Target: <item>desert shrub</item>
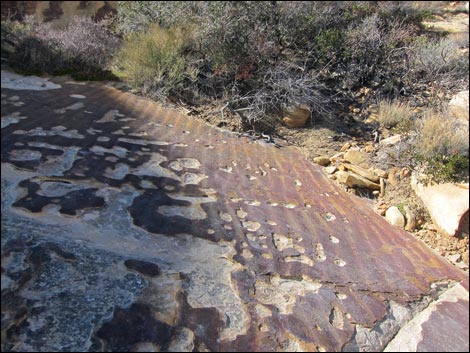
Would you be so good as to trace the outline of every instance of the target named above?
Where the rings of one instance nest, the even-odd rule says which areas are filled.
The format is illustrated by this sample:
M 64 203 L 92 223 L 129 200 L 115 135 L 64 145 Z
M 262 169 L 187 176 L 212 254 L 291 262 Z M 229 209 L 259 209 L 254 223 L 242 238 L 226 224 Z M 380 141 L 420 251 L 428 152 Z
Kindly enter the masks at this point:
M 204 2 L 172 1 L 119 1 L 117 8 L 117 15 L 115 19 L 115 32 L 121 36 L 125 37 L 133 33 L 148 31 L 153 24 L 157 24 L 162 27 L 166 28 L 176 26 L 185 23 L 193 22 L 200 12 L 198 9 L 206 6 Z
M 462 121 L 449 115 L 445 109 L 428 111 L 418 129 L 418 140 L 415 146 L 415 156 L 416 160 L 422 163 L 428 176 L 428 179 L 440 182 L 468 180 L 469 166 L 469 143 L 468 139 L 469 131 L 468 123 Z
M 7 19 L 1 21 L 1 48 L 2 56 L 9 57 L 14 53 L 17 44 L 25 37 L 33 35 L 34 23 L 32 16 L 27 16 L 23 22 L 15 21 Z
M 115 27 L 118 34 L 126 39 L 125 47 L 130 49 L 129 38 L 137 38 L 157 24 L 161 30 L 170 32 L 187 25 L 192 29 L 190 41 L 170 55 L 174 70 L 166 70 L 171 66 L 158 64 L 158 69 L 146 75 L 138 74 L 143 59 L 136 53 L 143 49 L 134 46 L 135 55 L 128 55 L 127 61 L 135 60 L 134 65 L 128 63 L 128 71 L 134 70 L 132 86 L 145 93 L 163 97 L 170 95 L 195 103 L 209 99 L 222 99 L 250 123 L 264 119 L 267 115 L 282 111 L 284 106 L 294 104 L 308 105 L 316 117 L 329 115 L 333 103 L 354 99 L 355 89 L 376 82 L 382 94 L 391 98 L 404 94 L 408 67 L 407 58 L 413 38 L 418 32 L 422 14 L 412 6 L 412 2 L 313 2 L 309 1 L 295 2 L 222 1 L 204 2 L 163 1 L 153 2 L 119 2 Z M 144 66 L 153 64 L 148 60 Z M 188 70 L 195 74 L 188 76 Z
M 444 111 L 438 112 L 432 111 L 427 113 L 419 127 L 419 134 L 420 136 L 418 144 L 420 153 L 427 158 L 436 155 L 448 156 L 457 154 L 468 155 L 469 143 L 468 138 L 469 132 L 468 125 L 462 121 L 452 117 Z
M 351 62 L 348 68 L 351 77 L 353 75 L 356 80 L 362 83 L 373 76 L 376 71 L 376 67 L 382 59 L 382 49 L 384 36 L 379 27 L 380 18 L 377 13 L 365 18 L 361 23 L 354 27 L 350 27 L 346 34 L 346 44 Z
M 468 54 L 462 53 L 459 49 L 459 44 L 451 39 L 446 38 L 442 38 L 437 40 L 433 40 L 425 39 L 417 42 L 412 51 L 410 59 L 410 64 L 414 72 L 413 78 L 427 82 L 432 82 L 438 84 L 439 86 L 465 88 L 468 84 L 468 71 L 469 65 Z
M 177 92 L 184 80 L 187 78 L 193 81 L 197 75 L 197 68 L 189 66 L 185 57 L 184 52 L 191 43 L 191 29 L 180 27 L 165 29 L 157 25 L 153 25 L 147 32 L 134 33 L 128 36 L 116 56 L 115 63 L 119 70 L 119 75 L 132 86 L 137 87 L 145 94 L 163 99 L 167 97 L 170 91 Z
M 37 24 L 27 19 L 24 23 L 13 23 L 8 25 L 13 29 L 12 34 L 13 38 L 10 42 L 10 46 L 7 57 L 13 65 L 27 72 L 46 72 L 54 74 L 69 73 L 86 78 L 101 78 L 107 76 L 107 65 L 118 43 L 117 39 L 108 33 L 103 24 L 94 22 L 90 18 L 80 17 L 74 17 L 65 29 L 54 29 L 47 23 Z
M 402 94 L 403 78 L 407 77 L 408 67 L 406 59 L 409 54 L 409 47 L 419 31 L 421 18 L 420 13 L 405 5 L 397 2 L 380 2 L 376 8 L 366 5 L 367 11 L 363 10 L 363 15 L 358 19 L 349 23 L 348 28 L 344 35 L 344 49 L 341 62 L 344 67 L 343 72 L 344 81 L 347 87 L 354 88 L 375 82 L 378 86 L 383 85 L 382 94 L 392 97 L 396 97 Z
M 312 71 L 307 72 L 300 67 L 290 63 L 282 63 L 277 66 L 268 69 L 262 77 L 262 81 L 258 84 L 257 89 L 235 97 L 231 97 L 231 103 L 234 109 L 242 111 L 242 115 L 248 124 L 253 124 L 266 119 L 267 115 L 279 114 L 290 107 L 297 106 L 307 106 L 314 117 L 323 116 L 327 117 L 331 115 L 334 101 L 334 96 L 330 94 L 328 88 L 321 82 L 320 75 Z
M 467 156 L 456 153 L 449 156 L 439 155 L 437 154 L 427 158 L 420 159 L 425 162 L 426 172 L 428 176 L 428 180 L 431 180 L 439 182 L 457 182 L 468 181 L 469 157 Z
M 409 131 L 413 128 L 414 120 L 414 115 L 413 110 L 408 103 L 397 101 L 383 100 L 379 103 L 378 112 L 378 120 L 381 126 L 385 127 L 389 129 L 393 129 L 397 132 L 405 132 Z

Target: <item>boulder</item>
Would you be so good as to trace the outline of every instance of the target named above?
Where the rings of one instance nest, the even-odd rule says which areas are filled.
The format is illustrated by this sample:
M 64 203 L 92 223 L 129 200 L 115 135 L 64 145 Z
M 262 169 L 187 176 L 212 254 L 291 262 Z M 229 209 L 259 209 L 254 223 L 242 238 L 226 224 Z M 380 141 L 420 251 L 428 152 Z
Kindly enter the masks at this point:
M 462 91 L 453 96 L 449 103 L 449 109 L 450 111 L 454 116 L 463 120 L 469 120 L 469 91 Z
M 333 165 L 331 166 L 329 166 L 324 168 L 325 172 L 329 174 L 333 174 L 337 169 L 337 167 Z
M 442 233 L 452 236 L 454 236 L 461 230 L 468 232 L 468 223 L 466 217 L 468 218 L 469 202 L 469 193 L 468 188 L 462 187 L 449 183 L 427 186 L 417 183 L 415 175 L 412 178 L 412 187 L 416 194 L 420 197 L 428 211 L 437 229 Z
M 374 173 L 380 177 L 383 178 L 387 178 L 388 176 L 388 172 L 384 170 L 380 169 L 374 169 Z
M 326 166 L 330 164 L 330 158 L 327 156 L 318 156 L 313 159 L 313 162 L 322 166 Z
M 380 177 L 380 184 L 379 182 L 380 188 L 380 195 L 382 198 L 385 194 L 385 182 L 384 178 Z
M 385 214 L 385 217 L 388 222 L 393 225 L 403 229 L 405 226 L 405 218 L 398 208 L 398 207 L 394 206 L 390 206 L 387 210 Z
M 384 139 L 380 141 L 380 145 L 385 146 L 390 146 L 394 145 L 399 142 L 401 141 L 401 136 L 399 133 L 398 135 L 394 135 L 390 137 Z
M 346 151 L 352 146 L 351 143 L 347 142 L 342 146 L 342 149 L 341 147 L 340 152 L 344 152 Z
M 370 144 L 368 145 L 366 145 L 362 150 L 363 152 L 368 153 L 373 153 L 375 150 L 375 146 Z
M 368 156 L 367 154 L 357 150 L 348 150 L 344 155 L 344 159 L 348 161 L 352 164 L 356 164 L 357 165 L 363 163 L 364 163 L 368 160 Z
M 369 189 L 374 190 L 380 190 L 380 185 L 373 182 L 361 176 L 351 172 L 342 171 L 338 171 L 335 175 L 337 176 L 337 180 L 349 187 L 356 187 Z
M 298 106 L 294 106 L 287 109 L 286 115 L 283 119 L 284 123 L 289 127 L 293 127 L 296 128 L 305 126 L 307 119 L 311 117 L 311 112 L 308 106 L 304 105 L 300 105 Z
M 344 160 L 344 152 L 339 152 L 341 153 L 338 153 L 334 155 L 330 158 L 330 161 L 334 163 L 337 162 L 345 161 Z
M 369 180 L 375 183 L 379 183 L 379 177 L 373 172 L 352 164 L 343 164 L 345 168 Z
M 411 232 L 415 230 L 417 226 L 417 222 L 415 213 L 411 210 L 409 206 L 404 206 L 406 223 L 405 229 L 406 231 Z

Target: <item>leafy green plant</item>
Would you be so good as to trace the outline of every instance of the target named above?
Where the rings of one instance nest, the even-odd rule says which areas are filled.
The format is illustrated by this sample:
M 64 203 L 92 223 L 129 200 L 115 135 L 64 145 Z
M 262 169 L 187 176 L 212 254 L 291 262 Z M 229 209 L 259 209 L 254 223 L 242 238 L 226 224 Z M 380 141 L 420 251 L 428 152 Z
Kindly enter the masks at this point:
M 421 156 L 417 159 L 425 163 L 426 169 L 426 173 L 429 177 L 429 179 L 438 182 L 459 182 L 467 178 L 468 178 L 469 166 L 469 157 L 461 154 L 456 153 L 452 155 L 447 156 L 436 154 L 430 157 L 425 157 Z

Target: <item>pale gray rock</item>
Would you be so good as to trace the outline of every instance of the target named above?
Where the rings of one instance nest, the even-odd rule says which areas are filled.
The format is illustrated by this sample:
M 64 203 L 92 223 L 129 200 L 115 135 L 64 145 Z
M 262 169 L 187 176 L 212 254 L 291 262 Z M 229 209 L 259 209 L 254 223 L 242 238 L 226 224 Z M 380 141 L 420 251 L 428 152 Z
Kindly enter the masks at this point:
M 405 226 L 405 218 L 398 208 L 398 207 L 394 206 L 390 206 L 392 207 L 388 208 L 385 214 L 385 217 L 388 222 L 393 225 L 403 229 Z
M 425 186 L 417 182 L 415 177 L 412 177 L 412 187 L 415 192 L 421 199 L 429 212 L 434 223 L 440 232 L 454 237 L 461 227 L 464 217 L 468 217 L 469 203 L 469 192 L 468 187 L 459 186 L 449 183 L 440 184 L 429 186 Z
M 452 114 L 456 117 L 465 120 L 469 121 L 469 91 L 462 91 L 453 96 L 449 103 L 449 109 Z

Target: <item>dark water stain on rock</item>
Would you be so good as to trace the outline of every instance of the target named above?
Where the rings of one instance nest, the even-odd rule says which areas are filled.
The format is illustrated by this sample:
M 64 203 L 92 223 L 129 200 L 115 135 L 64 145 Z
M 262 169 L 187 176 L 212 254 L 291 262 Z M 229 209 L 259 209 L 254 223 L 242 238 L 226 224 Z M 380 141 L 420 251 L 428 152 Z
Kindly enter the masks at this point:
M 96 334 L 104 343 L 105 351 L 129 351 L 135 345 L 141 342 L 151 342 L 160 347 L 163 352 L 167 347 L 173 334 L 174 328 L 162 322 L 155 319 L 151 311 L 149 306 L 141 303 L 135 303 L 129 309 L 115 308 L 113 318 L 110 322 L 103 324 Z
M 19 186 L 27 188 L 28 194 L 13 204 L 14 207 L 22 207 L 32 212 L 40 212 L 44 206 L 55 203 L 60 205 L 60 213 L 71 215 L 76 215 L 76 211 L 80 209 L 103 207 L 105 203 L 104 199 L 95 195 L 97 188 L 93 188 L 71 191 L 64 195 L 59 197 L 49 197 L 38 195 L 37 193 L 40 187 L 37 183 L 27 180 L 20 182 Z M 55 202 L 52 200 L 59 200 Z
M 211 307 L 207 308 L 193 308 L 188 304 L 186 295 L 183 293 L 178 294 L 178 301 L 181 306 L 181 325 L 190 329 L 194 332 L 195 337 L 194 341 L 195 347 L 207 347 L 211 351 L 220 351 L 219 336 L 225 325 L 230 325 L 230 321 L 225 323 L 222 319 L 220 312 L 215 308 Z
M 137 271 L 143 274 L 148 276 L 153 277 L 160 275 L 161 273 L 159 266 L 151 262 L 144 261 L 132 259 L 129 259 L 124 262 L 125 266 L 130 269 Z
M 141 227 L 153 233 L 172 235 L 191 232 L 191 222 L 189 219 L 179 216 L 170 217 L 161 215 L 157 211 L 159 206 L 190 206 L 189 202 L 181 200 L 176 200 L 169 197 L 166 193 L 159 190 L 146 190 L 143 194 L 136 197 L 129 209 L 129 211 L 136 225 Z

